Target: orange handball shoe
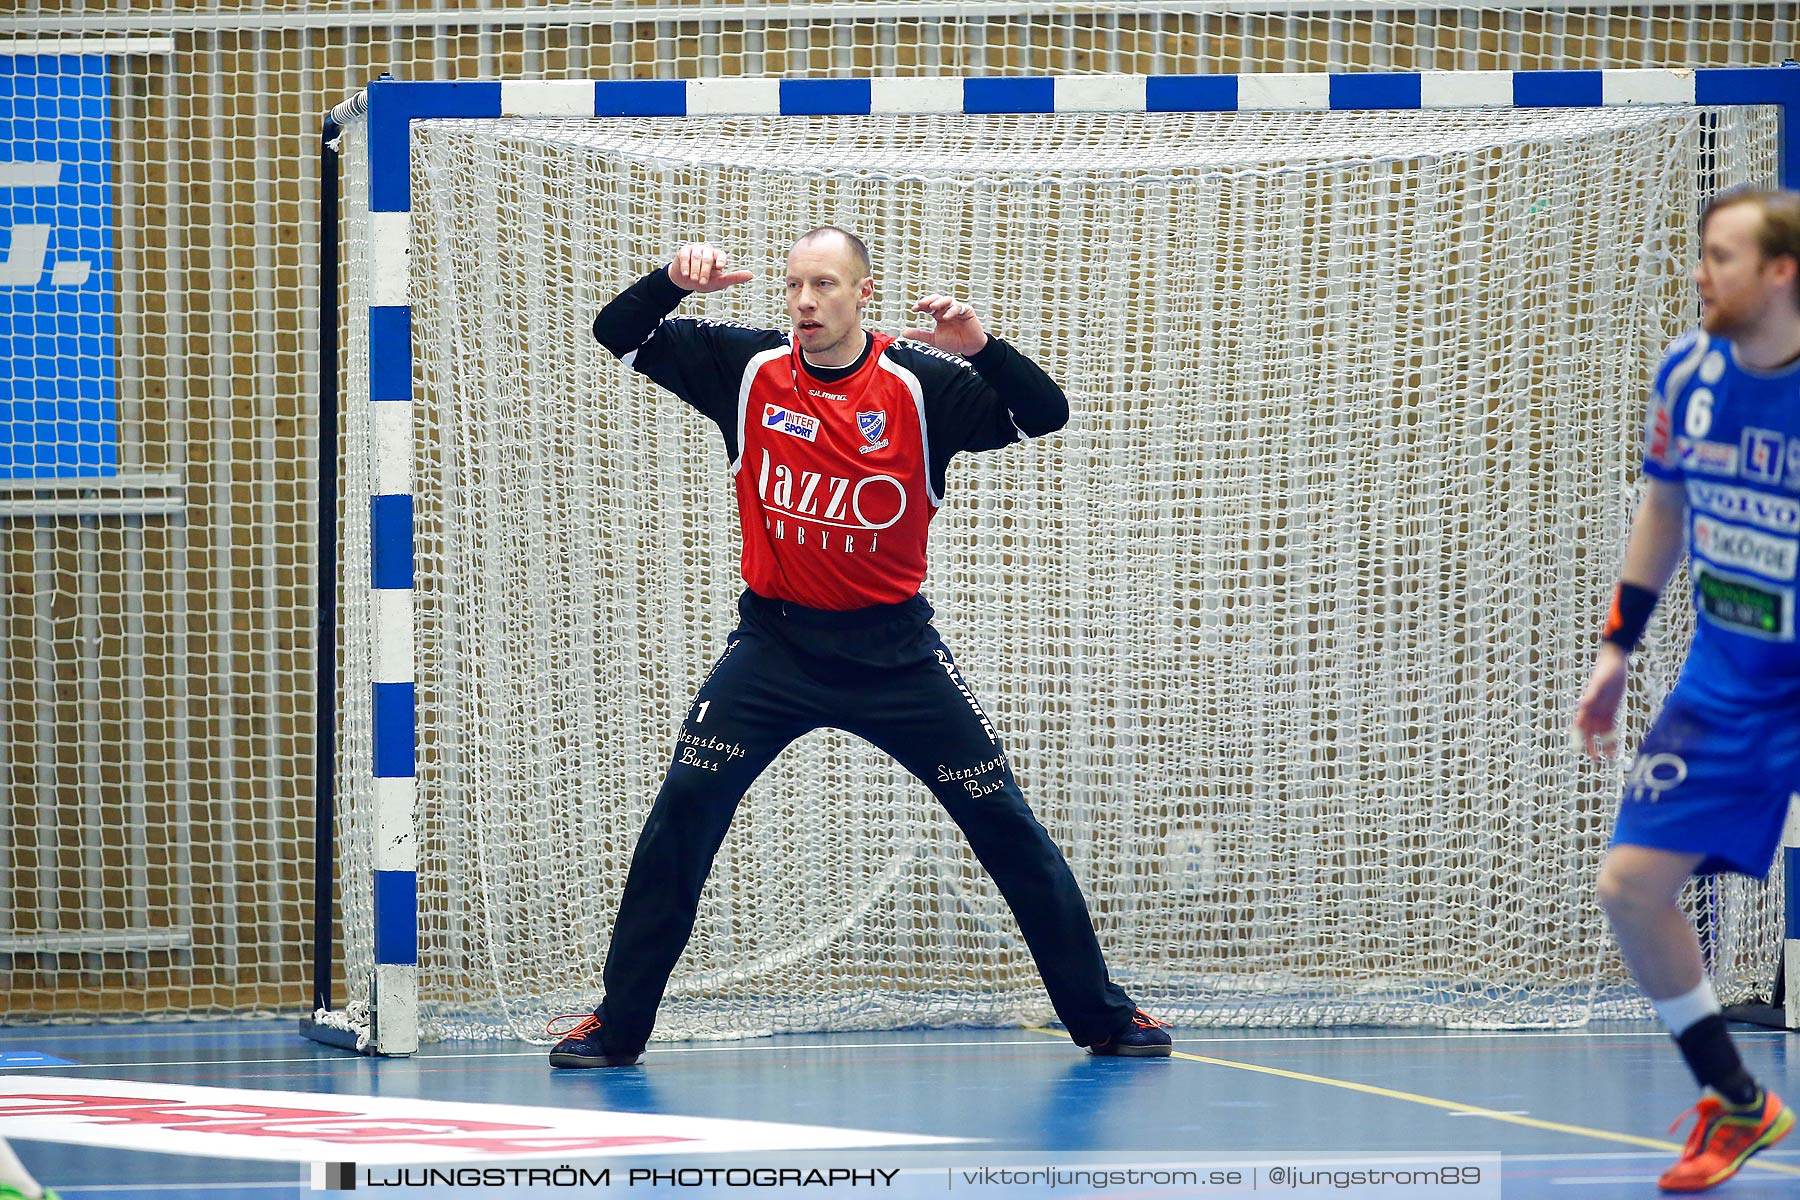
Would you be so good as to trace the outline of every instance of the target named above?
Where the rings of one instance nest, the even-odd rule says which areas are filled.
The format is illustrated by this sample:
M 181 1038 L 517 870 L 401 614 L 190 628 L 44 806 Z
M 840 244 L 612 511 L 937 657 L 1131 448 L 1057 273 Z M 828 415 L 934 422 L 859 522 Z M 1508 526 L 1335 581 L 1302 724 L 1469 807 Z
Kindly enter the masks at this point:
M 1659 1186 L 1666 1192 L 1696 1192 L 1706 1190 L 1734 1176 L 1751 1156 L 1783 1139 L 1794 1126 L 1794 1114 L 1773 1092 L 1765 1090 L 1760 1108 L 1736 1113 L 1714 1096 L 1703 1097 L 1691 1112 L 1697 1115 L 1698 1123 L 1691 1132 L 1680 1159 L 1660 1177 Z M 1686 1112 L 1671 1127 L 1671 1132 L 1687 1118 Z

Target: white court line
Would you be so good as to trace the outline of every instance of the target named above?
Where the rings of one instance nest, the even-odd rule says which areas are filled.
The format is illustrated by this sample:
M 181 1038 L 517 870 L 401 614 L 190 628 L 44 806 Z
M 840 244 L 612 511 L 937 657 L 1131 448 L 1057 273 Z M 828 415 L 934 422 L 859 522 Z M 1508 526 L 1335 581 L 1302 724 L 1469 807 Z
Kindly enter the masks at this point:
M 978 1047 L 1006 1045 L 1039 1047 L 1054 1052 L 1066 1052 L 1068 1047 L 1038 1038 L 1015 1041 L 922 1042 L 791 1045 L 750 1044 L 717 1046 L 664 1045 L 652 1043 L 650 1054 L 665 1055 L 720 1053 L 733 1054 L 785 1051 L 860 1049 L 916 1049 L 936 1047 Z M 317 1065 L 352 1064 L 364 1060 L 363 1056 L 344 1055 L 327 1057 L 312 1056 L 250 1059 L 212 1057 L 194 1060 L 139 1061 L 127 1060 L 54 1064 L 0 1064 L 0 1071 L 41 1071 L 62 1072 L 81 1069 L 115 1069 L 119 1068 L 266 1065 Z M 418 1064 L 453 1061 L 463 1065 L 475 1060 L 522 1058 L 543 1058 L 549 1053 L 550 1043 L 524 1051 L 489 1051 L 462 1049 L 441 1055 L 426 1053 L 413 1055 L 409 1061 Z
M 1573 1037 L 1666 1039 L 1666 1033 L 1646 1018 L 1644 1031 L 1528 1030 L 1393 1032 L 1382 1034 L 1356 1034 L 1276 1035 L 1262 1034 L 1201 1036 L 1179 1035 L 1178 1041 L 1240 1044 L 1375 1041 L 1392 1041 L 1565 1039 Z M 58 1041 L 107 1038 L 192 1038 L 200 1036 L 242 1037 L 266 1034 L 269 1029 L 174 1029 L 139 1032 L 133 1027 L 122 1026 L 54 1035 Z M 1031 1045 L 1041 1044 L 1036 1038 L 1015 1040 L 943 1041 L 856 1043 L 819 1043 L 834 1049 L 903 1046 Z M 1733 1031 L 1733 1039 L 1783 1039 L 1788 1035 L 1780 1030 Z M 652 1051 L 729 1049 L 736 1046 L 687 1047 L 652 1042 Z M 747 1043 L 771 1044 L 770 1037 L 743 1039 Z M 471 1047 L 482 1045 L 481 1039 L 467 1039 L 464 1044 Z M 783 1034 L 778 1037 L 811 1037 L 819 1034 Z M 24 1027 L 15 1028 L 15 1037 L 24 1035 Z
M 1238 1046 L 1377 1041 L 1398 1043 L 1415 1042 L 1578 1037 L 1667 1041 L 1667 1034 L 1659 1028 L 1643 1032 L 1521 1031 L 1385 1035 L 1302 1035 L 1290 1037 L 1252 1036 L 1177 1037 L 1177 1046 L 1224 1044 Z M 740 1054 L 853 1049 L 917 1049 L 969 1047 L 1033 1046 L 1060 1053 L 1068 1048 L 1042 1038 L 941 1041 L 893 1041 L 870 1043 L 823 1042 L 800 1045 L 771 1038 L 758 1038 L 727 1045 L 690 1045 L 651 1043 L 648 1053 L 657 1056 L 687 1054 Z M 0 1072 L 29 1070 L 54 1071 L 124 1067 L 173 1067 L 351 1063 L 361 1058 L 308 1057 L 240 1059 L 211 1057 L 197 1060 L 127 1061 L 57 1064 L 0 1064 Z M 453 1052 L 459 1062 L 467 1063 L 474 1059 L 539 1058 L 547 1054 L 549 1044 L 522 1051 L 493 1051 L 464 1046 Z M 1786 1035 L 1776 1030 L 1766 1034 L 1733 1032 L 1734 1042 L 1784 1040 Z M 416 1063 L 428 1063 L 438 1057 L 426 1050 L 410 1059 Z
M 322 1061 L 333 1061 L 313 1058 L 238 1059 L 215 1057 L 201 1060 L 178 1060 L 141 1062 L 124 1060 L 97 1062 L 68 1062 L 57 1064 L 25 1064 L 0 1066 L 0 1072 L 13 1071 L 45 1071 L 59 1074 L 77 1070 L 96 1069 L 106 1070 L 131 1069 L 142 1067 L 186 1067 L 213 1066 L 222 1068 L 246 1065 L 317 1065 Z M 342 1061 L 348 1064 L 361 1060 L 347 1056 Z

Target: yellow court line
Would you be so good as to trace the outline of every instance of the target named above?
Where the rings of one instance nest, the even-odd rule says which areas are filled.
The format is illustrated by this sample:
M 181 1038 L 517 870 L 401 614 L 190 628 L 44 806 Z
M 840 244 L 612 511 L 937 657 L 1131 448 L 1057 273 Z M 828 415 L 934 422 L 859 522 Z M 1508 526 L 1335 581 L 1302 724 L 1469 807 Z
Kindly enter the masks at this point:
M 1355 1082 L 1232 1060 L 1174 1051 L 1174 1058 L 1280 1077 L 1400 1100 L 1527 1127 L 1617 1143 L 1680 1153 L 1683 1147 L 1681 1143 L 1538 1119 L 1424 1095 Z M 1744 1167 L 1800 1177 L 1800 1168 L 1753 1158 Z M 1028 1031 L 1067 1041 L 1068 1034 L 1032 1026 Z

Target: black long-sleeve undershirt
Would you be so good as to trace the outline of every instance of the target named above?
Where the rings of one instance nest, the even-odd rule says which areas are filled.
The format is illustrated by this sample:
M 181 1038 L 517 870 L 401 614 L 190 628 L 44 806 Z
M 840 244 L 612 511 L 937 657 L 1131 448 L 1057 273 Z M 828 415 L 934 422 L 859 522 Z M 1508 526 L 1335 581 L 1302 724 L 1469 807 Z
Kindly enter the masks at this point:
M 1012 423 L 1023 437 L 1037 437 L 1063 428 L 1069 417 L 1069 405 L 1063 391 L 1036 363 L 999 338 L 991 337 L 984 348 L 966 359 L 1008 411 Z M 611 354 L 621 359 L 640 348 L 660 323 L 691 293 L 671 282 L 665 268 L 658 268 L 631 284 L 603 308 L 593 323 L 594 336 Z M 808 363 L 807 370 L 822 382 L 834 382 L 855 373 L 864 363 L 869 348 L 865 345 L 864 354 L 845 367 L 831 368 Z M 1014 440 L 979 436 L 982 431 L 972 430 L 976 437 L 950 449 L 990 449 Z M 900 343 L 915 353 L 941 356 L 946 353 L 914 343 Z

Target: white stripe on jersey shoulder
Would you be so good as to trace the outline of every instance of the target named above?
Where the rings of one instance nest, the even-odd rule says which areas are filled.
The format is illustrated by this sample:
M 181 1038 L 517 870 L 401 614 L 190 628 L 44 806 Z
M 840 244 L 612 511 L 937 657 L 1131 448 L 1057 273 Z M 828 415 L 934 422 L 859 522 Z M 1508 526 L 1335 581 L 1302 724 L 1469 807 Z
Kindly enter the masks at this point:
M 640 351 L 652 341 L 662 326 L 662 320 L 659 320 L 638 346 L 620 357 L 619 361 L 629 369 L 635 370 L 635 361 Z
M 764 365 L 774 359 L 786 357 L 792 350 L 784 341 L 783 345 L 756 354 L 747 363 L 740 381 L 740 391 L 737 409 L 737 455 L 729 466 L 734 477 L 740 469 L 744 456 L 748 404 L 754 380 Z
M 940 349 L 928 343 L 896 337 L 894 344 L 954 364 L 975 375 L 981 374 L 968 359 Z M 1030 441 L 1033 437 L 1019 426 L 1010 409 L 1007 409 L 1009 421 L 1020 441 Z
M 754 332 L 768 332 L 761 327 L 737 321 L 712 318 L 679 318 L 690 322 L 698 327 L 722 327 L 748 330 Z M 664 316 L 637 347 L 621 356 L 619 360 L 630 369 L 635 369 L 635 359 L 640 351 L 652 341 L 664 323 L 672 318 Z
M 1662 350 L 1665 358 L 1679 354 L 1683 354 L 1693 346 L 1697 340 L 1702 340 L 1708 337 L 1703 328 L 1693 327 L 1684 331 L 1669 341 Z
M 911 339 L 896 337 L 893 344 L 961 367 L 971 372 L 976 371 L 968 359 L 937 347 L 929 343 Z
M 922 468 L 927 496 L 934 508 L 941 507 L 944 499 L 933 490 L 931 475 L 930 439 L 921 382 L 913 372 L 892 361 L 884 352 L 877 360 L 877 366 L 901 380 L 911 395 L 917 412 L 921 441 Z M 909 347 L 919 347 L 918 343 L 906 342 Z M 938 353 L 935 348 L 921 347 Z
M 1673 368 L 1666 382 L 1662 399 L 1666 405 L 1673 403 L 1700 365 L 1710 346 L 1710 337 L 1702 330 L 1695 330 L 1690 332 L 1693 340 L 1685 355 Z M 1679 353 L 1682 348 L 1682 339 L 1678 339 L 1671 347 L 1670 354 Z

